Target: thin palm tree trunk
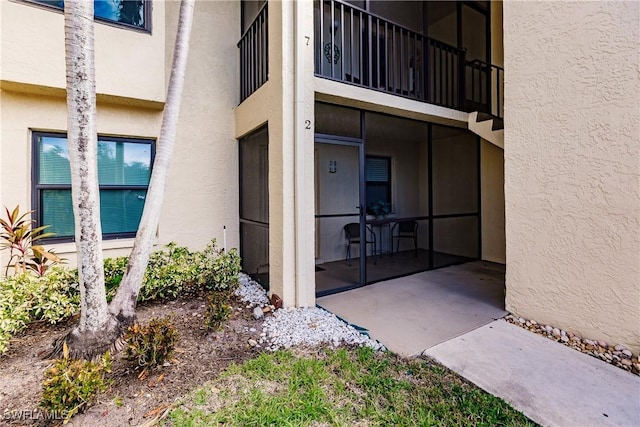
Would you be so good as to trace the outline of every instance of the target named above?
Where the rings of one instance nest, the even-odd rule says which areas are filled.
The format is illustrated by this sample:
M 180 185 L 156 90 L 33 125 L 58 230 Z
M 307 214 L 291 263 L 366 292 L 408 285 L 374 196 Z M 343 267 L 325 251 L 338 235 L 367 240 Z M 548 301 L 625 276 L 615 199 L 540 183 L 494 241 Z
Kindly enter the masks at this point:
M 97 140 L 93 19 L 94 11 L 94 1 L 66 0 L 64 10 L 65 24 L 66 78 L 68 119 L 68 147 L 71 172 L 72 196 L 81 298 L 81 316 L 79 324 L 79 331 L 96 331 L 104 325 L 109 315 L 105 293 L 103 260 L 101 239 L 100 209 L 97 164 Z
M 117 293 L 110 306 L 110 311 L 119 318 L 128 317 L 135 313 L 135 303 L 139 293 L 157 229 L 166 186 L 170 163 L 174 148 L 178 120 L 184 83 L 195 2 L 194 0 L 181 0 L 180 13 L 173 61 L 161 131 L 157 146 L 150 183 L 139 227 L 126 271 Z

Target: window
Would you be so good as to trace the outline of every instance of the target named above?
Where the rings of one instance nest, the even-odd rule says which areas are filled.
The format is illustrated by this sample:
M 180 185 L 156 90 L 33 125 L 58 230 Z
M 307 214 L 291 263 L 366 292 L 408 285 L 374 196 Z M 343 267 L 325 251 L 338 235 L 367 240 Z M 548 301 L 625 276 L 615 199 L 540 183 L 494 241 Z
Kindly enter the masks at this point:
M 365 179 L 366 183 L 366 197 L 367 205 L 378 201 L 391 204 L 391 159 L 388 157 L 384 157 L 366 156 L 366 174 Z
M 150 140 L 98 136 L 98 170 L 100 194 L 100 207 L 103 238 L 134 237 L 140 221 L 148 187 L 155 149 L 154 141 Z M 74 236 L 74 223 L 71 198 L 71 180 L 66 134 L 33 132 L 33 182 L 32 203 L 38 225 L 52 225 L 48 230 L 57 234 L 51 241 L 72 241 Z
M 96 20 L 114 23 L 119 25 L 141 29 L 150 31 L 150 0 L 94 0 L 94 15 Z M 60 0 L 25 0 L 58 9 L 63 9 L 65 3 Z

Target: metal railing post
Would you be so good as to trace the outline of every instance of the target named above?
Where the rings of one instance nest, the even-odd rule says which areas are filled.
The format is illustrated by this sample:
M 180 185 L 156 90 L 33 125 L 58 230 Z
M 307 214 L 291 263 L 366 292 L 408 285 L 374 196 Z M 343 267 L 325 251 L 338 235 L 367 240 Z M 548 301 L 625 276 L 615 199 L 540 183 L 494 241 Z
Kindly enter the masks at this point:
M 459 82 L 458 91 L 458 109 L 464 109 L 466 101 L 466 52 L 463 50 L 461 50 L 458 55 L 458 65 L 459 63 L 458 72 L 458 84 Z

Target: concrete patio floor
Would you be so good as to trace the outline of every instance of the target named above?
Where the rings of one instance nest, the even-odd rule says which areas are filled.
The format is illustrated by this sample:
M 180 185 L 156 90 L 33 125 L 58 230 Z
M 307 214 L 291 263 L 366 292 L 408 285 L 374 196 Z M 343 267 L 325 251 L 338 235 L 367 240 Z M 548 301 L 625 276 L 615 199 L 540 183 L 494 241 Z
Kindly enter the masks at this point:
M 426 349 L 487 324 L 507 314 L 504 310 L 504 266 L 489 262 L 477 261 L 377 283 L 353 290 L 318 298 L 316 303 L 351 323 L 367 329 L 371 337 L 380 341 L 392 351 L 405 356 L 419 355 Z

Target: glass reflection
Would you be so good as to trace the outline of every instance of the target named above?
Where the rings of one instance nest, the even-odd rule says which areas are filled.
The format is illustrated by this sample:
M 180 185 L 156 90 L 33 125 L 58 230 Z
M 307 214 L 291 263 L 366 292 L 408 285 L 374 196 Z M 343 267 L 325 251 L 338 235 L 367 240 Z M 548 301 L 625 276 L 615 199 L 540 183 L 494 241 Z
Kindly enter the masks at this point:
M 141 28 L 146 28 L 145 15 L 145 0 L 94 0 L 94 13 L 95 17 L 105 20 L 129 25 Z M 60 9 L 64 9 L 64 2 L 57 0 L 32 0 L 32 1 Z

